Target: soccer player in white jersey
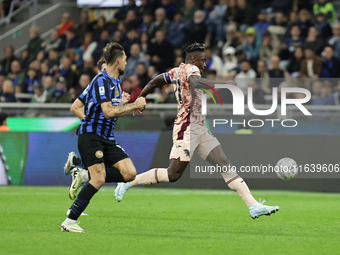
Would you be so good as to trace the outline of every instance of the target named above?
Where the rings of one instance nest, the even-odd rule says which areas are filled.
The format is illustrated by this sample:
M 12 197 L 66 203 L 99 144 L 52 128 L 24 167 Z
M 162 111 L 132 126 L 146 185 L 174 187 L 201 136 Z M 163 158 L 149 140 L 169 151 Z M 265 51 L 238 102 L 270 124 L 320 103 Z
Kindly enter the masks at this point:
M 221 166 L 221 168 L 230 166 L 230 162 L 224 152 L 219 142 L 207 129 L 204 124 L 205 120 L 205 116 L 200 114 L 201 104 L 201 90 L 189 87 L 196 85 L 195 80 L 201 79 L 201 74 L 206 67 L 205 60 L 205 46 L 199 43 L 195 43 L 188 46 L 185 50 L 186 55 L 185 62 L 178 67 L 172 69 L 168 72 L 161 74 L 157 76 L 147 84 L 141 93 L 139 97 L 145 97 L 157 87 L 161 87 L 167 84 L 173 84 L 179 108 L 179 112 L 173 130 L 173 146 L 170 155 L 170 164 L 168 168 L 155 168 L 136 176 L 135 180 L 127 183 L 119 183 L 116 188 L 115 193 L 116 200 L 120 202 L 128 189 L 137 185 L 145 185 L 154 184 L 162 182 L 175 182 L 181 177 L 195 151 L 205 160 L 212 164 Z M 236 172 L 225 172 L 222 176 L 229 188 L 237 192 L 249 208 L 250 216 L 254 219 L 262 215 L 269 215 L 279 210 L 279 206 L 267 206 L 260 203 L 255 200 L 244 180 Z M 194 89 L 193 98 L 191 96 L 191 89 Z

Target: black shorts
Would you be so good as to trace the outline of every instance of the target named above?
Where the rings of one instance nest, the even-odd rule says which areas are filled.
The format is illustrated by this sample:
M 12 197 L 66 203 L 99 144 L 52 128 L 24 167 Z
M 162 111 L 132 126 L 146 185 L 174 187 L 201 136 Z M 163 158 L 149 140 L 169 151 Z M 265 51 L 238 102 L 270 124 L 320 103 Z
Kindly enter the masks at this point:
M 86 169 L 90 166 L 100 163 L 104 163 L 106 167 L 110 167 L 121 160 L 130 157 L 114 140 L 109 140 L 105 139 L 98 135 L 94 133 L 85 133 L 78 136 L 78 149 L 85 167 Z

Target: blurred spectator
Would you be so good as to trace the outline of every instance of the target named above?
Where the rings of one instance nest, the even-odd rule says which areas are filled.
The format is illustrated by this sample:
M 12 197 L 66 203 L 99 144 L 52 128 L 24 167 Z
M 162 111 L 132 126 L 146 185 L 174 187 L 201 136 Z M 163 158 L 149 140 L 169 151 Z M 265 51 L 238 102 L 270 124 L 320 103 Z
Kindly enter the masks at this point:
M 181 56 L 177 56 L 175 59 L 174 65 L 172 66 L 176 67 L 180 66 L 181 63 L 184 63 L 184 58 Z
M 215 44 L 219 41 L 223 40 L 223 33 L 224 35 L 223 26 L 223 19 L 228 6 L 227 5 L 227 0 L 219 0 L 219 4 L 218 4 L 214 7 L 213 11 L 210 12 L 208 17 L 206 17 L 206 22 L 208 29 L 208 33 L 212 36 L 210 37 L 215 38 L 215 40 L 211 40 L 211 45 Z
M 89 19 L 88 12 L 84 11 L 82 11 L 80 15 L 80 22 L 76 27 L 76 35 L 80 42 L 82 43 L 84 42 L 85 34 L 92 31 L 92 27 L 90 23 L 89 24 Z
M 143 21 L 137 29 L 137 31 L 140 35 L 141 34 L 145 32 L 148 32 L 150 26 L 152 22 L 152 14 L 148 11 L 146 11 L 143 15 Z
M 60 63 L 58 51 L 55 49 L 53 49 L 49 51 L 48 60 L 49 70 L 50 68 L 49 72 L 51 75 L 55 75 L 59 70 L 59 65 Z
M 0 112 L 0 132 L 9 132 L 10 130 L 7 125 L 7 119 L 8 115 L 6 113 Z
M 130 56 L 131 46 L 136 43 L 137 43 L 138 39 L 138 35 L 135 29 L 132 29 L 127 32 L 127 37 L 125 41 L 120 45 L 122 45 L 127 56 L 128 59 Z
M 62 76 L 61 78 L 59 78 L 58 82 L 57 82 L 55 91 L 46 99 L 46 102 L 57 103 L 69 103 L 73 100 L 72 99 L 69 93 L 67 93 L 66 85 L 66 81 L 65 80 Z
M 233 20 L 237 12 L 238 8 L 237 3 L 236 5 L 237 0 L 229 0 L 228 3 L 228 7 L 225 13 L 224 19 L 224 23 L 228 23 Z M 209 3 L 210 1 L 212 5 L 212 0 L 209 0 L 205 2 L 207 3 L 208 1 Z M 206 13 L 207 16 L 210 13 Z
M 41 63 L 37 60 L 35 60 L 31 62 L 29 66 L 29 68 L 33 68 L 36 72 L 36 76 L 37 78 L 39 77 L 40 67 Z
M 256 21 L 256 17 L 257 11 L 251 6 L 247 4 L 246 0 L 237 0 L 237 11 L 233 19 L 233 21 L 237 23 L 237 24 L 240 28 L 241 31 L 243 31 L 249 26 L 255 23 Z
M 59 38 L 59 34 L 57 29 L 53 29 L 50 36 L 50 39 L 45 42 L 42 43 L 42 47 L 44 48 L 45 52 L 50 52 L 48 51 L 52 49 L 56 49 L 58 48 L 60 43 L 61 43 L 61 39 Z
M 22 68 L 23 72 L 25 72 L 25 74 L 28 70 L 31 59 L 30 58 L 30 54 L 28 50 L 26 49 L 21 52 L 21 57 L 19 58 L 19 62 Z
M 203 10 L 205 14 L 205 17 L 207 17 L 207 19 L 212 11 L 213 11 L 214 7 L 214 2 L 211 0 L 206 0 L 204 1 Z M 228 11 L 230 8 L 230 2 L 227 9 Z M 227 18 L 225 13 L 224 20 L 224 22 Z M 226 21 L 225 23 L 227 23 Z
M 321 88 L 320 95 L 317 95 L 314 100 L 313 98 L 312 105 L 335 105 L 335 101 L 334 97 L 332 93 L 333 92 L 332 85 L 330 82 L 326 81 L 324 81 Z
M 91 31 L 87 31 L 89 32 L 86 32 L 84 36 L 84 40 L 83 40 L 81 48 L 83 54 L 87 49 L 88 47 L 92 42 L 93 34 Z
M 166 13 L 164 9 L 165 8 L 158 8 L 155 12 L 155 21 L 152 22 L 149 28 L 148 33 L 150 37 L 150 38 L 154 38 L 157 31 L 163 31 L 165 35 L 166 34 L 167 34 L 170 24 L 170 22 L 166 17 Z
M 166 13 L 166 15 L 167 19 L 171 20 L 173 19 L 176 12 L 176 8 L 175 5 L 174 5 L 172 0 L 161 0 L 161 4 L 160 7 L 165 9 Z
M 206 69 L 209 70 L 216 70 L 218 76 L 220 77 L 223 73 L 223 63 L 220 57 L 217 55 L 213 53 L 212 48 L 207 47 L 205 50 L 206 55 Z
M 340 37 L 340 24 L 339 22 L 335 22 L 334 24 L 333 22 L 332 28 L 332 32 L 333 36 L 328 39 L 328 44 L 333 47 L 335 47 Z
M 92 80 L 90 75 L 86 73 L 84 73 L 80 76 L 79 83 L 79 87 L 77 89 L 75 93 L 76 97 L 78 97 L 83 91 L 91 82 L 91 80 Z
M 235 55 L 238 61 L 238 71 L 241 70 L 241 66 L 243 61 L 248 61 L 250 64 L 252 68 L 256 68 L 257 66 L 257 61 L 256 61 L 249 56 L 251 55 L 246 55 L 243 49 L 240 49 L 235 52 Z
M 148 77 L 146 65 L 143 63 L 138 63 L 137 66 L 136 71 L 137 69 L 137 77 L 139 78 L 140 82 L 140 87 L 143 88 L 147 85 L 146 84 L 150 81 L 150 78 Z
M 61 60 L 61 69 L 59 70 L 60 76 L 64 78 L 64 79 L 59 79 L 59 83 L 61 80 L 66 84 L 67 91 L 68 89 L 70 93 L 74 92 L 75 85 L 76 87 L 77 76 L 73 70 L 71 68 L 71 62 L 70 58 L 66 55 L 64 55 Z
M 142 17 L 144 13 L 149 12 L 147 11 L 154 9 L 151 6 L 151 5 L 148 0 L 141 0 L 141 3 L 139 7 L 137 7 L 137 12 L 136 12 L 138 17 Z
M 15 86 L 15 91 L 18 92 L 20 92 L 25 78 L 25 73 L 22 72 L 21 67 L 19 61 L 15 60 L 14 60 L 11 65 L 11 72 L 7 75 L 6 80 L 11 80 L 13 83 L 14 88 Z
M 291 35 L 291 37 L 286 43 L 286 48 L 288 51 L 290 55 L 289 58 L 291 58 L 294 54 L 294 52 L 297 47 L 303 47 L 304 43 L 305 43 L 305 39 L 300 37 L 301 31 L 299 26 L 297 25 L 293 25 L 290 31 Z
M 229 47 L 231 47 L 236 48 L 238 45 L 237 40 L 239 39 L 236 36 L 237 26 L 233 24 L 229 24 L 226 28 L 226 35 L 225 37 L 226 41 L 222 48 L 222 53 Z
M 167 36 L 167 40 L 172 44 L 174 48 L 180 48 L 182 45 L 186 35 L 185 34 L 183 30 L 183 28 L 189 23 L 185 21 L 184 22 L 182 14 L 178 12 L 178 13 L 175 14 L 174 19 L 171 23 Z
M 318 78 L 322 70 L 323 60 L 321 57 L 315 55 L 315 52 L 311 46 L 307 46 L 304 51 L 305 59 L 303 60 L 302 61 L 300 69 L 300 76 L 298 77 L 307 78 Z
M 69 27 L 74 27 L 74 23 L 70 20 L 70 14 L 66 12 L 66 13 L 63 14 L 61 20 L 61 24 L 60 24 L 58 29 L 59 35 L 59 36 L 63 36 L 66 31 Z
M 260 78 L 256 80 L 260 83 L 260 85 L 261 89 L 264 93 L 269 94 L 273 91 L 271 89 L 269 86 L 269 75 L 267 70 L 267 66 L 265 62 L 263 61 L 258 61 L 256 73 L 256 78 Z
M 46 76 L 43 80 L 43 85 L 46 92 L 46 96 L 49 97 L 53 94 L 56 88 L 55 87 L 54 81 L 52 76 Z
M 116 14 L 115 13 L 115 18 L 119 19 L 117 20 L 121 20 L 125 19 L 125 17 L 127 13 L 129 10 L 133 10 L 138 11 L 138 9 L 135 3 L 135 0 L 129 0 L 128 3 L 128 5 L 120 7 Z
M 33 88 L 34 90 L 34 95 L 31 100 L 31 103 L 45 103 L 45 102 L 47 98 L 47 92 L 44 88 L 44 86 L 40 83 L 36 83 Z
M 237 73 L 238 63 L 237 59 L 235 56 L 235 49 L 232 47 L 227 47 L 223 53 L 224 63 L 222 70 L 222 75 L 227 78 L 234 77 L 235 77 L 236 73 Z
M 114 42 L 121 44 L 123 43 L 123 34 L 120 30 L 116 30 L 113 35 L 112 40 Z
M 3 83 L 5 82 L 6 78 L 6 76 L 2 74 L 0 74 L 0 92 L 2 89 Z
M 0 73 L 4 75 L 7 75 L 11 70 L 11 65 L 14 60 L 18 60 L 17 59 L 14 55 L 14 48 L 11 46 L 7 46 L 9 47 L 5 47 L 4 52 L 5 58 L 1 60 L 0 65 Z
M 100 39 L 103 31 L 107 30 L 107 27 L 106 20 L 104 16 L 100 16 L 97 20 L 96 24 L 94 28 L 94 35 L 93 40 L 95 40 L 96 41 Z
M 297 47 L 295 50 L 294 54 L 290 61 L 286 69 L 290 74 L 292 77 L 296 77 L 299 76 L 300 67 L 304 58 L 304 52 L 302 48 L 301 47 Z
M 311 97 L 312 101 L 318 96 L 321 94 L 322 82 L 319 80 L 315 80 L 312 82 L 311 89 L 311 95 L 312 95 Z
M 250 58 L 257 59 L 258 59 L 259 55 L 260 48 L 262 43 L 262 38 L 261 34 L 256 34 L 256 32 L 255 28 L 251 27 L 248 27 L 246 31 L 247 36 L 247 40 L 245 42 L 244 47 L 244 51 L 252 57 Z
M 340 71 L 340 62 L 334 55 L 334 51 L 332 47 L 330 46 L 326 46 L 324 49 L 323 53 L 324 57 L 324 61 L 322 65 L 322 70 L 320 76 L 322 78 L 339 78 L 340 76 L 339 69 Z
M 271 35 L 269 31 L 265 31 L 263 34 L 263 41 L 260 50 L 259 55 L 259 59 L 266 62 L 270 60 L 272 56 L 273 56 L 278 54 L 280 50 L 281 44 L 279 40 L 276 35 Z
M 340 105 L 340 82 L 339 80 L 337 84 L 334 88 L 334 93 L 333 93 L 335 100 L 335 105 Z
M 289 74 L 287 72 L 280 68 L 280 62 L 281 60 L 279 56 L 275 55 L 271 57 L 271 67 L 268 71 L 269 77 L 272 78 L 289 78 Z
M 272 0 L 271 3 L 270 7 L 273 9 L 273 12 L 282 11 L 285 13 L 287 13 L 292 9 L 293 5 L 293 0 Z
M 39 51 L 42 50 L 41 44 L 42 46 L 43 41 L 40 37 L 40 32 L 38 28 L 36 27 L 31 27 L 29 31 L 30 35 L 30 39 L 31 39 L 28 43 L 27 48 L 29 52 L 33 59 L 35 59 Z
M 62 52 L 68 49 L 73 49 L 77 48 L 81 46 L 81 44 L 77 37 L 76 36 L 76 29 L 73 27 L 69 27 L 65 32 L 65 37 L 63 37 L 58 47 L 58 51 L 61 52 Z
M 0 91 L 0 102 L 15 102 L 17 101 L 14 93 L 14 89 L 12 81 L 8 80 L 4 82 L 2 87 L 2 91 Z
M 45 62 L 41 63 L 40 68 L 40 79 L 42 80 L 48 75 L 50 75 L 49 70 L 48 61 L 43 61 Z
M 95 47 L 92 53 L 92 56 L 93 60 L 95 63 L 98 62 L 102 55 L 103 54 L 103 50 L 105 47 L 110 41 L 110 34 L 108 30 L 103 30 L 101 33 L 100 38 L 97 42 Z M 85 60 L 88 58 L 84 59 Z M 89 47 L 90 49 L 90 46 Z
M 147 70 L 148 76 L 151 81 L 153 79 L 160 73 L 156 70 L 155 66 L 151 65 L 150 65 Z
M 136 43 L 131 46 L 130 55 L 131 56 L 127 59 L 127 63 L 125 69 L 125 75 L 128 76 L 133 75 L 137 75 L 137 65 L 140 63 L 144 63 L 147 68 L 149 64 L 149 61 L 145 59 L 143 55 L 140 51 L 140 47 L 139 44 Z
M 252 69 L 250 64 L 248 61 L 244 60 L 241 65 L 241 71 L 236 75 L 235 80 L 237 84 L 238 87 L 242 90 L 245 95 L 247 91 L 247 83 L 248 79 L 252 78 L 256 78 L 256 72 Z
M 150 46 L 151 44 L 149 40 L 148 34 L 145 32 L 140 35 L 140 41 L 141 51 L 147 59 L 147 56 L 149 53 Z
M 270 24 L 268 21 L 267 10 L 263 9 L 262 9 L 258 15 L 258 22 L 253 25 L 253 26 L 256 30 L 256 33 L 259 34 L 263 34 L 263 32 L 267 31 Z
M 138 97 L 142 90 L 142 88 L 140 86 L 140 81 L 136 75 L 133 75 L 129 77 L 130 82 L 131 82 L 130 99 L 129 103 L 131 103 L 135 101 Z
M 137 29 L 140 24 L 141 24 L 141 20 L 137 17 L 135 10 L 129 10 L 127 13 L 126 17 L 124 21 L 125 25 L 127 30 L 136 29 Z
M 287 29 L 287 18 L 283 12 L 280 11 L 276 12 L 274 19 L 273 17 L 268 28 L 269 33 L 272 35 L 273 35 L 277 36 L 280 41 L 284 41 L 284 37 L 286 33 Z
M 311 21 L 311 16 L 310 12 L 304 9 L 299 12 L 299 19 L 296 23 L 300 28 L 301 33 L 300 36 L 304 38 L 306 38 L 308 34 L 309 28 L 313 26 L 313 24 Z
M 324 38 L 326 39 L 330 38 L 333 34 L 332 33 L 332 29 L 330 25 L 328 23 L 323 13 L 320 12 L 317 16 L 316 19 L 315 27 L 320 35 Z
M 183 16 L 184 20 L 188 21 L 192 21 L 194 17 L 194 13 L 199 9 L 195 2 L 195 0 L 185 0 L 184 8 L 183 6 L 181 10 L 181 11 L 183 14 Z
M 95 67 L 94 62 L 92 58 L 90 58 L 85 61 L 84 60 L 83 67 L 84 68 L 80 69 L 80 75 L 86 73 L 84 74 L 88 74 L 90 76 L 91 80 L 95 77 L 97 73 L 96 72 L 96 65 Z
M 204 12 L 200 10 L 197 10 L 194 14 L 194 18 L 187 26 L 183 28 L 183 32 L 184 32 L 186 36 L 184 41 L 186 45 L 196 42 L 200 43 L 204 43 L 207 33 L 207 27 L 204 21 L 205 19 Z
M 305 47 L 307 45 L 311 45 L 315 51 L 316 54 L 319 55 L 321 54 L 326 44 L 326 43 L 325 39 L 321 36 L 320 37 L 319 33 L 315 27 L 310 27 L 308 34 L 308 38 L 307 36 L 306 41 Z
M 166 68 L 172 67 L 174 59 L 174 54 L 172 45 L 167 41 L 165 39 L 165 35 L 163 31 L 157 31 L 156 34 L 155 39 L 156 37 L 156 42 L 151 44 L 150 53 L 151 59 L 150 63 L 156 67 L 159 72 L 164 72 Z
M 264 93 L 260 87 L 260 86 L 255 79 L 252 79 L 248 81 L 248 88 L 252 88 L 252 100 L 253 104 L 266 104 L 266 102 L 264 98 Z M 245 98 L 245 103 L 247 103 L 247 100 L 249 96 L 249 94 L 247 94 L 247 95 Z
M 45 57 L 45 53 L 42 49 L 41 51 L 39 51 L 35 60 L 39 62 L 40 63 L 42 63 L 44 61 Z
M 330 24 L 337 20 L 337 16 L 336 12 L 332 3 L 331 3 L 327 0 L 316 0 L 318 1 L 314 4 L 313 9 L 314 15 L 316 15 L 321 12 L 325 15 L 327 19 Z
M 37 83 L 39 83 L 39 81 L 36 76 L 37 76 L 37 74 L 36 70 L 30 67 L 27 73 L 27 77 L 25 79 L 23 83 L 22 89 L 22 93 L 34 94 L 34 90 L 33 86 Z

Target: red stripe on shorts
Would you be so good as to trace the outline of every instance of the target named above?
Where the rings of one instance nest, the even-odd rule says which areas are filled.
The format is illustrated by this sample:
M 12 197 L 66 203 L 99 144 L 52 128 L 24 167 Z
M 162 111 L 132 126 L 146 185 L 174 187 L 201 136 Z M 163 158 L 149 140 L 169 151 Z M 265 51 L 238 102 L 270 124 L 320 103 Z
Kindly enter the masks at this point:
M 177 138 L 177 140 L 183 140 L 184 134 L 184 133 L 187 129 L 187 127 L 191 124 L 188 122 L 184 123 L 183 123 L 181 127 L 181 129 L 178 133 Z

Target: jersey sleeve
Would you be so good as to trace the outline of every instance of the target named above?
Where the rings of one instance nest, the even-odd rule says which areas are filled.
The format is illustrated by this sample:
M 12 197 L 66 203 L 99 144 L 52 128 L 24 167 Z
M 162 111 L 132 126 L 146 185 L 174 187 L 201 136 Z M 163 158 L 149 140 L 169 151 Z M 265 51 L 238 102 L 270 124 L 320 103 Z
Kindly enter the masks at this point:
M 192 75 L 196 75 L 201 76 L 200 70 L 199 70 L 197 66 L 191 65 L 187 67 L 186 68 L 186 75 L 185 73 L 186 77 L 187 81 L 188 81 L 190 76 Z
M 105 78 L 99 78 L 93 85 L 93 99 L 95 104 L 100 104 L 106 102 L 111 101 L 111 98 L 109 88 L 110 90 L 109 85 Z

